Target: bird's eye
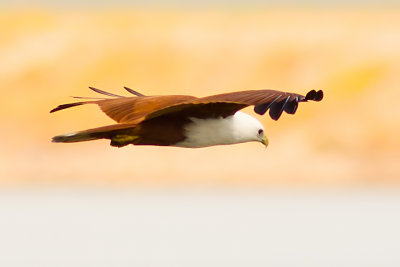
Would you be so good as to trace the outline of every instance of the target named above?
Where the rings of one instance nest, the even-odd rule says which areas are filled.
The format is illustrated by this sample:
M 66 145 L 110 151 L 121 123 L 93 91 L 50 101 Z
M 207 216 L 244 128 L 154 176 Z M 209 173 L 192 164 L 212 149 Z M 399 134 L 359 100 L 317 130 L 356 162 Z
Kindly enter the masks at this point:
M 258 132 L 259 135 L 262 135 L 263 134 L 263 130 L 261 129 L 259 129 Z

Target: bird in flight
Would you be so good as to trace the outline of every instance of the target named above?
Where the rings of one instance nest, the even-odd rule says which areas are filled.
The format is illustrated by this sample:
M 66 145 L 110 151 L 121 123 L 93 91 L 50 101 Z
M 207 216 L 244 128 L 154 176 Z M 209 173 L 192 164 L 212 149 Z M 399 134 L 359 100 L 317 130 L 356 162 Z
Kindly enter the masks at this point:
M 110 146 L 121 147 L 131 144 L 136 145 L 144 145 L 167 146 L 194 148 L 241 143 L 255 141 L 268 145 L 263 126 L 257 119 L 241 111 L 245 107 L 254 106 L 254 110 L 257 114 L 264 115 L 269 109 L 269 116 L 274 120 L 278 120 L 284 111 L 289 114 L 294 114 L 298 107 L 298 102 L 319 101 L 323 100 L 323 91 L 310 90 L 305 96 L 299 94 L 270 90 L 251 90 L 227 93 L 198 98 L 193 96 L 183 95 L 168 95 L 146 96 L 129 88 L 123 87 L 134 96 L 127 97 L 114 94 L 92 87 L 88 88 L 107 97 L 97 98 L 74 97 L 91 100 L 60 105 L 49 112 L 51 113 L 75 106 L 87 104 L 97 104 L 103 112 L 117 123 L 116 124 L 55 136 L 52 141 L 58 143 L 69 143 L 102 139 L 107 139 L 111 140 Z

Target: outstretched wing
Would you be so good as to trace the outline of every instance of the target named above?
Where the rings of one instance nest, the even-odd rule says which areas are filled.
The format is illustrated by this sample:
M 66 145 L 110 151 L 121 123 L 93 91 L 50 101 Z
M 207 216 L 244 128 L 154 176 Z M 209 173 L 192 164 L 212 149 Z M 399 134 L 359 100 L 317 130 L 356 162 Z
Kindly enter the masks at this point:
M 161 116 L 170 115 L 181 115 L 204 118 L 205 117 L 224 117 L 232 115 L 237 111 L 248 106 L 254 106 L 254 110 L 257 114 L 264 115 L 269 109 L 269 114 L 272 119 L 277 120 L 279 119 L 283 111 L 289 114 L 293 114 L 296 112 L 299 102 L 305 102 L 309 100 L 314 101 L 321 101 L 323 98 L 323 94 L 322 90 L 317 91 L 313 90 L 309 91 L 306 96 L 294 93 L 290 93 L 273 90 L 247 90 L 249 91 L 244 91 L 221 94 L 195 99 L 188 101 L 165 107 L 164 109 L 159 109 L 147 115 L 145 119 L 149 119 Z
M 253 90 L 243 91 L 221 94 L 200 98 L 183 95 L 145 96 L 129 88 L 124 88 L 129 92 L 137 96 L 134 97 L 125 97 L 117 95 L 94 88 L 89 88 L 96 92 L 113 98 L 64 104 L 57 107 L 50 112 L 53 112 L 75 106 L 86 104 L 97 104 L 103 112 L 118 123 L 136 123 L 162 116 L 198 117 L 198 118 L 221 117 L 226 117 L 232 115 L 239 110 L 248 106 L 253 106 L 256 113 L 263 115 L 269 110 L 270 117 L 275 120 L 279 119 L 283 111 L 289 114 L 295 114 L 299 102 L 305 102 L 309 100 L 316 101 L 322 100 L 324 92 L 312 90 L 305 96 L 294 93 L 290 93 L 273 90 Z

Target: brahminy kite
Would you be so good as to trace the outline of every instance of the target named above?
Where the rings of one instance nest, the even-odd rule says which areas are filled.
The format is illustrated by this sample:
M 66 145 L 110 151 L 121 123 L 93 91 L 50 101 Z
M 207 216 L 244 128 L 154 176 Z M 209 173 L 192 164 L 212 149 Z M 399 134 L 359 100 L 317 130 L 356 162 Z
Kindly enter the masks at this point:
M 270 90 L 250 90 L 220 94 L 200 98 L 186 95 L 168 95 L 146 96 L 125 86 L 126 90 L 135 96 L 126 97 L 114 94 L 96 88 L 88 87 L 94 91 L 111 98 L 96 98 L 91 100 L 60 105 L 49 112 L 52 112 L 85 104 L 96 104 L 108 116 L 117 122 L 117 124 L 60 135 L 53 137 L 52 142 L 68 143 L 102 139 L 111 139 L 111 146 L 122 147 L 130 144 L 135 145 L 144 145 L 167 146 L 194 148 L 241 143 L 255 141 L 268 146 L 268 140 L 265 135 L 263 125 L 255 118 L 239 110 L 249 106 L 254 106 L 254 111 L 258 114 L 263 115 L 269 110 L 270 117 L 274 120 L 278 120 L 284 110 L 288 114 L 295 114 L 299 102 L 318 101 L 323 100 L 323 91 L 310 90 L 305 96 L 299 94 Z

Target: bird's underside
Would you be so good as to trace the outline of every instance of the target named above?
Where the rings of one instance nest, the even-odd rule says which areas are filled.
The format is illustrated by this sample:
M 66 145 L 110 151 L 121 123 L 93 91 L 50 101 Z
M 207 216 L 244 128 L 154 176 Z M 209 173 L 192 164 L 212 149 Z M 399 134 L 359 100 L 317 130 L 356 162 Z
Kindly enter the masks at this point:
M 134 95 L 129 97 L 114 94 L 92 87 L 88 87 L 94 91 L 108 97 L 106 98 L 94 98 L 74 97 L 82 99 L 91 99 L 84 101 L 60 105 L 49 112 L 57 111 L 76 106 L 87 104 L 97 104 L 103 112 L 117 123 L 112 125 L 61 135 L 53 137 L 53 142 L 63 142 L 68 143 L 110 138 L 112 146 L 122 147 L 129 144 L 140 145 L 172 146 L 184 143 L 188 136 L 188 128 L 196 119 L 207 121 L 230 119 L 238 111 L 248 106 L 254 106 L 254 110 L 257 114 L 264 115 L 269 109 L 269 114 L 272 119 L 278 120 L 284 111 L 289 114 L 295 114 L 299 102 L 320 101 L 323 97 L 323 92 L 312 90 L 305 96 L 294 93 L 290 93 L 271 90 L 252 90 L 228 93 L 199 98 L 186 95 L 172 95 L 146 96 L 136 91 L 125 87 L 128 92 Z

